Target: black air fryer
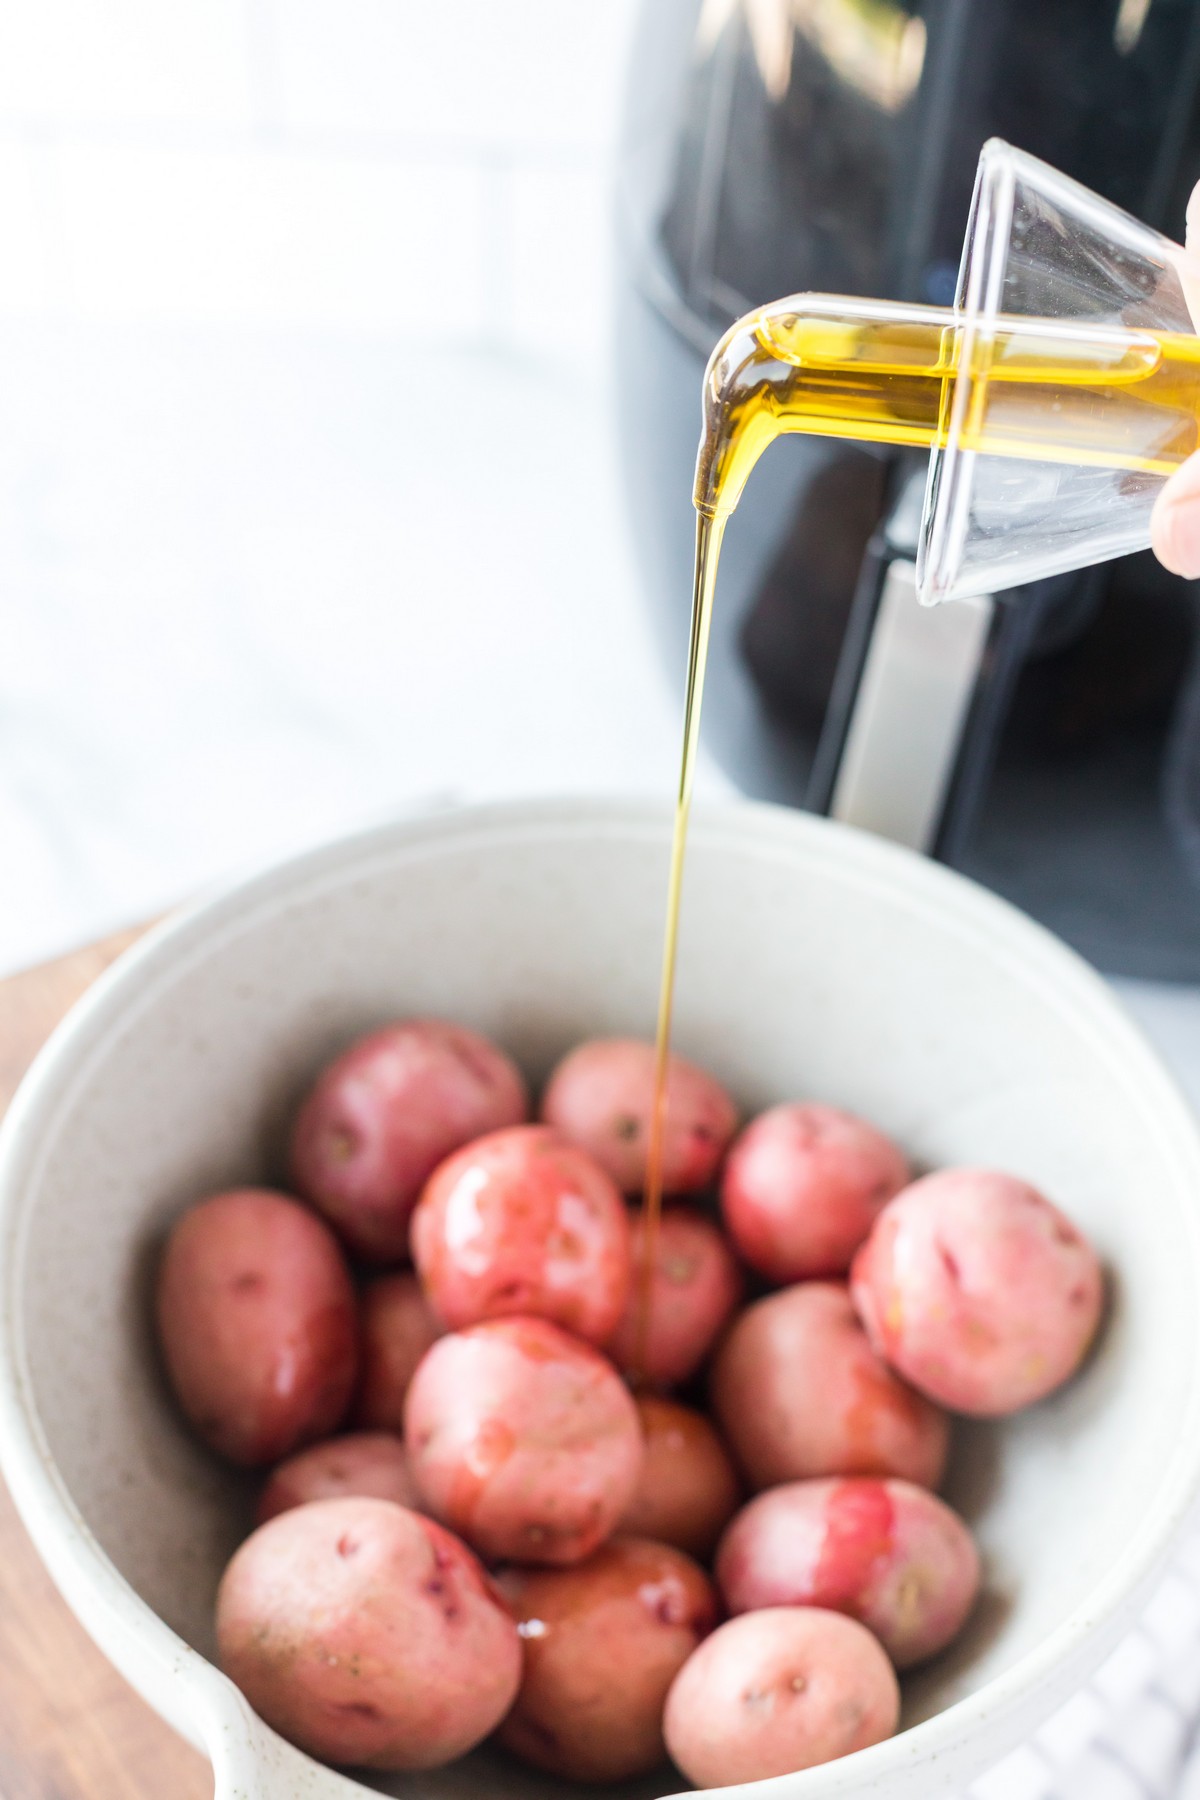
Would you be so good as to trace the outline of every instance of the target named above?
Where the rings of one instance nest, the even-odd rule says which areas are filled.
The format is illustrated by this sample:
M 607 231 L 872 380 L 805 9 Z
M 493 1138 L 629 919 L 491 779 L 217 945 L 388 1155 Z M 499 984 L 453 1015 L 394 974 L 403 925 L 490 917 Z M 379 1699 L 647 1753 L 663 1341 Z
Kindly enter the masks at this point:
M 1035 914 L 1110 973 L 1200 982 L 1200 693 L 1195 586 L 1167 575 L 1147 553 L 960 607 L 916 608 L 910 581 L 926 457 L 812 438 L 786 438 L 758 464 L 725 536 L 705 705 L 705 742 L 743 790 L 880 828 L 966 871 Z M 725 327 L 751 307 L 803 289 L 950 304 L 980 147 L 993 134 L 1032 152 L 1172 236 L 1182 238 L 1187 197 L 1200 172 L 1200 0 L 646 0 L 632 68 L 619 181 L 622 436 L 634 525 L 671 670 L 682 672 L 686 650 L 693 534 L 690 500 L 704 362 Z

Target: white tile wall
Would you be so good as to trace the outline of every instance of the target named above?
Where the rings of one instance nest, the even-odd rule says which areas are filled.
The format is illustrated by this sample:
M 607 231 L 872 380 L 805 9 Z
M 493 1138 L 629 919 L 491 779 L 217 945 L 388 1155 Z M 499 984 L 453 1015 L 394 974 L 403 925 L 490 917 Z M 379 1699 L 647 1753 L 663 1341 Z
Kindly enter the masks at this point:
M 470 164 L 425 163 L 417 156 L 374 160 L 294 149 L 202 149 L 70 143 L 42 153 L 57 158 L 72 302 L 77 310 L 116 318 L 224 322 L 284 327 L 304 323 L 350 330 L 435 332 L 447 338 L 478 337 L 484 326 L 482 175 Z
M 565 361 L 590 360 L 594 346 L 604 341 L 613 281 L 608 224 L 609 192 L 603 180 L 582 181 L 577 171 L 566 167 L 518 167 L 509 172 L 509 266 L 511 330 L 514 341 L 530 353 L 561 355 Z
M 375 133 L 486 149 L 502 144 L 542 159 L 566 148 L 602 151 L 610 145 L 631 5 L 625 0 L 521 0 L 517 5 L 498 0 L 279 0 L 263 0 L 270 8 L 278 66 L 279 122 L 291 129 Z
M 241 0 L 36 0 L 29 5 L 16 0 L 0 10 L 0 114 L 37 123 L 53 122 L 72 129 L 98 121 L 143 124 L 247 125 L 252 114 L 247 64 L 246 19 Z
M 634 0 L 207 0 L 39 0 L 38 6 L 0 8 L 0 310 L 170 321 L 306 324 L 367 331 L 438 330 L 456 342 L 596 362 L 604 354 L 608 299 L 608 175 Z
M 0 307 L 35 311 L 49 305 L 53 299 L 49 242 L 40 200 L 38 156 L 28 145 L 20 140 L 0 141 Z

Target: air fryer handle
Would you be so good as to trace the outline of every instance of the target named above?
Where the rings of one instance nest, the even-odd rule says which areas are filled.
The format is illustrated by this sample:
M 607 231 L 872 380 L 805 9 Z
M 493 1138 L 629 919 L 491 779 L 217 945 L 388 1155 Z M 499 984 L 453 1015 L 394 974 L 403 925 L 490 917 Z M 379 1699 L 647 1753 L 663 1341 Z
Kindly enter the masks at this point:
M 922 607 L 916 597 L 915 564 L 906 557 L 895 557 L 884 565 L 878 603 L 832 787 L 830 816 L 923 852 L 934 844 L 964 724 L 986 650 L 995 599 L 988 594 L 932 608 Z

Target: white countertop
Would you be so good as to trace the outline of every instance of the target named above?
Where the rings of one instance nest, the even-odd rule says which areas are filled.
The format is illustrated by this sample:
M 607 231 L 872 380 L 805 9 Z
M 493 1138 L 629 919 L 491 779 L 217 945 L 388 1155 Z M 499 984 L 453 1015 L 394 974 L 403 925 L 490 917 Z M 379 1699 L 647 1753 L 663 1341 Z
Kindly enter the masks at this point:
M 594 373 L 478 349 L 458 352 L 325 334 L 9 322 L 0 334 L 0 383 L 6 418 L 0 497 L 0 604 L 6 653 L 0 664 L 0 839 L 9 851 L 0 897 L 0 961 L 11 967 L 166 904 L 238 864 L 297 846 L 418 799 L 589 788 L 671 793 L 678 750 L 678 705 L 654 656 L 624 530 L 604 396 Z

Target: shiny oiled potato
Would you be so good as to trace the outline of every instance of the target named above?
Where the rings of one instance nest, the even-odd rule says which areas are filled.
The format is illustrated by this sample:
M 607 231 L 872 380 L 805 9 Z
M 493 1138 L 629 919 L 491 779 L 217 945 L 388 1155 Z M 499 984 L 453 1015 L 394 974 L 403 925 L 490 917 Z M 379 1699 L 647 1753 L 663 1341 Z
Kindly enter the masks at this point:
M 619 1525 L 620 1532 L 668 1543 L 703 1561 L 710 1556 L 724 1527 L 736 1512 L 741 1496 L 741 1485 L 729 1455 L 710 1421 L 697 1410 L 656 1396 L 644 1395 L 636 1400 L 645 1449 L 638 1484 Z
M 529 1099 L 523 1078 L 511 1059 L 488 1039 L 464 1027 L 432 1018 L 394 1023 L 358 1040 L 322 1072 L 297 1114 L 291 1144 L 292 1175 L 300 1192 L 322 1210 L 357 1256 L 373 1262 L 400 1261 L 407 1255 L 409 1217 L 423 1184 L 439 1162 L 464 1143 L 484 1133 L 526 1119 Z
M 581 1561 L 612 1533 L 634 1492 L 644 1451 L 635 1403 L 610 1363 L 593 1349 L 542 1318 L 493 1320 L 441 1338 L 428 1352 L 409 1386 L 404 1431 L 414 1476 L 426 1506 L 488 1559 L 561 1565 Z
M 521 1670 L 520 1640 L 511 1616 L 472 1553 L 440 1525 L 388 1501 L 371 1498 L 320 1500 L 281 1514 L 259 1528 L 236 1552 L 219 1585 L 216 1624 L 221 1665 L 266 1722 L 309 1753 L 336 1763 L 387 1769 L 434 1768 L 464 1753 L 496 1726 L 517 1693 Z
M 808 1607 L 778 1607 L 742 1614 L 719 1627 L 695 1651 L 673 1682 L 665 1708 L 664 1729 L 668 1751 L 683 1773 L 701 1788 L 753 1781 L 817 1766 L 884 1740 L 894 1732 L 898 1720 L 899 1692 L 895 1674 L 881 1646 L 863 1626 L 839 1613 Z
M 896 1376 L 875 1353 L 855 1314 L 844 1284 L 813 1281 L 788 1287 L 751 1305 L 736 1319 L 714 1357 L 711 1385 L 713 1408 L 723 1434 L 754 1488 L 806 1477 L 857 1474 L 894 1475 L 934 1488 L 941 1478 L 948 1446 L 947 1416 Z
M 716 1598 L 710 1580 L 692 1560 L 666 1545 L 632 1537 L 615 1539 L 576 1567 L 556 1570 L 506 1570 L 498 1582 L 514 1613 L 524 1642 L 524 1672 L 519 1694 L 500 1731 L 500 1742 L 536 1765 L 570 1781 L 616 1781 L 652 1769 L 665 1760 L 662 1719 L 665 1697 L 675 1674 L 717 1620 Z
M 596 1039 L 577 1046 L 555 1067 L 543 1097 L 540 1116 L 590 1152 L 627 1194 L 639 1194 L 644 1186 L 654 1092 L 654 1044 L 633 1039 Z M 711 1183 L 738 1121 L 734 1104 L 718 1081 L 684 1057 L 672 1055 L 668 1067 L 666 1129 L 664 1141 L 664 1191 L 675 1196 L 700 1192 Z
M 206 1444 L 236 1463 L 251 1465 L 275 1462 L 296 1448 L 335 1431 L 347 1408 L 355 1380 L 358 1347 L 355 1299 L 348 1271 L 332 1232 L 306 1207 L 272 1190 L 246 1188 L 220 1193 L 191 1208 L 172 1229 L 160 1264 L 156 1294 L 156 1325 L 170 1380 L 185 1414 Z
M 755 1270 L 776 1284 L 844 1274 L 882 1207 L 910 1178 L 905 1156 L 883 1133 L 855 1115 L 817 1102 L 778 1105 L 753 1119 L 733 1144 L 722 1175 L 721 1204 L 725 1224 L 741 1257 Z
M 631 1228 L 625 1205 L 612 1179 L 587 1153 L 547 1126 L 520 1126 L 480 1137 L 444 1161 L 426 1184 L 411 1223 L 412 1254 L 427 1298 L 438 1318 L 454 1329 L 500 1316 L 533 1315 L 548 1318 L 590 1342 L 602 1345 L 611 1337 L 625 1305 L 631 1281 Z
M 735 1614 L 778 1605 L 814 1605 L 847 1613 L 874 1631 L 898 1669 L 907 1667 L 941 1650 L 961 1629 L 974 1603 L 980 1579 L 979 1557 L 967 1525 L 930 1491 L 905 1481 L 858 1477 L 801 1481 L 772 1488 L 756 1497 L 738 1514 L 722 1538 L 715 1565 L 716 1578 L 728 1611 Z
M 343 1497 L 372 1497 L 389 1500 L 414 1510 L 421 1508 L 402 1440 L 390 1432 L 347 1433 L 302 1450 L 278 1465 L 269 1478 L 260 1497 L 256 1513 L 259 1525 L 280 1513 L 315 1500 Z
M 854 1302 L 877 1350 L 917 1388 L 953 1410 L 978 1416 L 1001 1416 L 1042 1398 L 1074 1374 L 1097 1330 L 1104 1299 L 1103 1273 L 1095 1252 L 1075 1225 L 1036 1189 L 1010 1174 L 959 1167 L 928 1175 L 903 1191 L 884 1210 L 856 1258 L 851 1277 Z
M 621 1368 L 656 1387 L 671 1387 L 686 1381 L 701 1366 L 744 1294 L 744 1276 L 717 1225 L 692 1206 L 672 1205 L 662 1212 L 656 1237 L 649 1298 L 649 1316 L 644 1345 L 637 1343 L 637 1324 L 646 1228 L 640 1211 L 633 1215 L 633 1282 L 619 1323 L 606 1349 Z
M 407 1270 L 378 1276 L 366 1283 L 361 1298 L 360 1323 L 361 1347 L 360 1381 L 354 1408 L 355 1421 L 363 1426 L 401 1432 L 403 1427 L 403 1405 L 409 1382 L 423 1355 L 444 1329 L 428 1305 L 416 1276 Z

